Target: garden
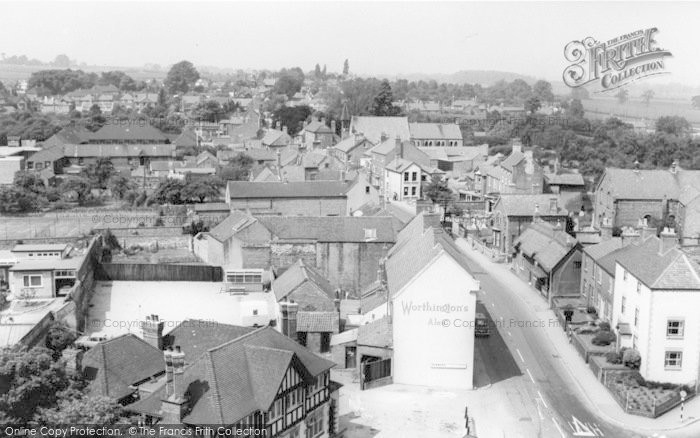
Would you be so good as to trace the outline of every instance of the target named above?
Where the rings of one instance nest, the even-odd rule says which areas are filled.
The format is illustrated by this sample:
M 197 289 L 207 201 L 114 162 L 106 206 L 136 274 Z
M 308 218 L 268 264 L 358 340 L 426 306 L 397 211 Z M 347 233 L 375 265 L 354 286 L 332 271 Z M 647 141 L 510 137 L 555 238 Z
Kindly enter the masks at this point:
M 686 397 L 694 397 L 694 388 L 677 384 L 646 381 L 636 370 L 628 369 L 626 370 L 610 370 L 604 373 L 604 384 L 619 404 L 627 413 L 654 418 L 659 416 L 681 403 L 681 391 L 686 391 Z

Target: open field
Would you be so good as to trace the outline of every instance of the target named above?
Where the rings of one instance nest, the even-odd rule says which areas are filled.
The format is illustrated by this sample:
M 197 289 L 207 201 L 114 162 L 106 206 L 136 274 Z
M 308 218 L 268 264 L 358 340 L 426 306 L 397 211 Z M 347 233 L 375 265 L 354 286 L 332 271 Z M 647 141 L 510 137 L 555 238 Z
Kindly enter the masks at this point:
M 666 116 L 680 116 L 685 118 L 695 126 L 700 128 L 700 109 L 693 109 L 690 99 L 684 100 L 674 100 L 652 99 L 648 107 L 644 102 L 637 99 L 630 99 L 626 104 L 620 105 L 615 98 L 595 98 L 581 101 L 584 107 L 586 117 L 593 118 L 607 118 L 613 115 L 626 118 L 654 120 L 659 117 Z

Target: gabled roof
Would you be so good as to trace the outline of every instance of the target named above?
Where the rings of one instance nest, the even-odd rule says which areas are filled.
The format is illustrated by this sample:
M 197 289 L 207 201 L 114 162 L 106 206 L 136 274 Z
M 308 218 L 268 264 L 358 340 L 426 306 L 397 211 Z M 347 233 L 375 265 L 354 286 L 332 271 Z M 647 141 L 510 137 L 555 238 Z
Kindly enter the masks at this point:
M 284 273 L 274 280 L 272 287 L 278 302 L 289 297 L 300 305 L 300 311 L 308 304 L 317 305 L 318 309 L 332 310 L 335 297 L 335 289 L 327 279 L 312 267 L 306 265 L 301 258 L 288 268 Z M 327 303 L 308 303 L 304 302 L 305 290 L 298 297 L 294 294 L 302 285 L 310 286 L 325 294 L 327 299 Z M 313 296 L 314 301 L 318 301 L 318 296 Z
M 383 134 L 392 140 L 398 137 L 404 140 L 409 140 L 411 135 L 407 117 L 388 117 L 366 116 L 353 116 L 351 120 L 350 131 L 352 134 L 357 133 L 361 133 L 374 144 L 380 143 Z
M 314 354 L 304 347 L 270 327 L 264 327 L 239 337 L 239 338 L 210 349 L 185 369 L 184 378 L 185 391 L 189 397 L 187 412 L 182 420 L 186 424 L 235 424 L 256 411 L 268 411 L 281 385 L 287 369 L 291 367 L 299 371 L 306 382 L 310 382 L 311 377 L 317 376 L 333 367 L 334 363 Z M 164 396 L 165 384 L 151 395 L 128 407 L 128 409 L 160 417 L 161 400 Z
M 502 167 L 511 172 L 512 172 L 514 166 L 516 165 L 525 158 L 525 154 L 519 151 L 513 151 L 509 156 L 500 163 Z
M 682 187 L 691 187 L 700 188 L 700 170 L 687 170 L 678 168 L 675 174 L 668 170 L 662 169 L 647 170 L 637 169 L 606 168 L 601 181 L 609 180 L 610 194 L 614 199 L 639 199 L 660 200 L 664 198 L 671 199 L 679 199 Z
M 208 350 L 215 347 L 238 338 L 255 330 L 254 328 L 226 324 L 210 320 L 204 320 L 188 319 L 180 323 L 163 337 L 163 348 L 180 346 L 182 350 L 186 352 L 186 363 L 192 363 Z
M 182 133 L 175 139 L 174 144 L 179 148 L 197 147 L 197 140 L 197 135 L 191 129 L 187 128 L 182 131 Z
M 291 143 L 292 139 L 287 133 L 274 129 L 269 129 L 265 134 L 262 140 L 262 144 L 268 146 L 285 146 Z
M 363 136 L 359 135 L 357 137 L 353 135 L 346 138 L 341 141 L 332 147 L 335 149 L 345 153 L 349 153 L 350 152 L 364 143 L 368 143 L 372 147 L 373 147 L 372 143 Z
M 385 169 L 392 172 L 399 173 L 403 172 L 407 169 L 414 165 L 421 167 L 412 161 L 405 159 L 399 158 L 397 157 L 385 166 Z
M 163 143 L 167 143 L 169 140 L 163 133 L 154 127 L 148 124 L 133 123 L 133 124 L 122 125 L 118 124 L 108 124 L 99 129 L 98 131 L 91 134 L 88 139 L 83 141 L 82 143 L 94 141 L 129 141 L 140 140 L 152 142 L 154 141 Z
M 583 252 L 590 256 L 594 261 L 599 262 L 603 258 L 609 254 L 621 248 L 622 246 L 622 239 L 619 237 L 612 237 L 612 238 L 593 245 L 588 245 L 583 248 Z M 613 264 L 613 274 L 614 272 L 614 262 Z
M 260 216 L 256 219 L 275 236 L 281 240 L 310 240 L 320 242 L 380 242 L 392 243 L 396 241 L 396 235 L 391 217 L 369 217 L 335 216 L 304 217 L 299 216 Z M 376 230 L 376 238 L 368 238 L 365 230 Z
M 347 197 L 347 192 L 352 188 L 353 184 L 342 181 L 309 181 L 289 182 L 285 183 L 281 182 L 260 182 L 238 181 L 228 181 L 228 190 L 231 199 L 251 199 L 270 198 L 343 198 Z
M 229 216 L 215 227 L 208 232 L 215 239 L 220 242 L 225 242 L 238 232 L 255 222 L 254 218 L 240 211 L 231 211 L 230 217 Z
M 577 244 L 576 239 L 563 231 L 545 222 L 534 222 L 515 240 L 514 244 L 518 251 L 537 261 L 539 265 L 548 273 L 552 271 L 571 251 Z
M 313 120 L 303 129 L 306 131 L 316 133 L 333 133 L 333 131 L 324 123 L 318 120 Z
M 85 378 L 90 382 L 88 388 L 91 394 L 105 396 L 118 400 L 127 396 L 134 392 L 129 386 L 163 372 L 165 365 L 162 352 L 133 334 L 127 334 L 99 343 L 85 354 L 82 360 L 82 367 Z
M 650 236 L 640 244 L 632 244 L 620 251 L 616 256 L 616 261 L 634 276 L 651 289 L 689 290 L 700 290 L 700 266 L 679 249 L 674 247 L 660 254 L 660 239 L 655 236 Z
M 337 311 L 333 310 L 331 311 L 299 311 L 297 314 L 297 324 L 296 328 L 298 332 L 324 332 L 337 333 L 339 330 L 339 315 Z
M 503 210 L 507 216 L 533 216 L 537 214 L 544 216 L 566 216 L 567 212 L 562 206 L 561 198 L 555 194 L 539 194 L 531 195 L 509 194 L 502 194 L 494 206 L 494 209 L 498 208 Z M 557 206 L 556 210 L 551 209 L 551 200 L 557 199 Z
M 582 175 L 578 173 L 563 173 L 561 174 L 545 174 L 544 177 L 548 184 L 553 185 L 580 186 L 584 186 L 585 184 L 584 180 Z
M 458 124 L 425 123 L 410 123 L 409 126 L 411 137 L 413 139 L 429 139 L 462 140 L 462 134 Z

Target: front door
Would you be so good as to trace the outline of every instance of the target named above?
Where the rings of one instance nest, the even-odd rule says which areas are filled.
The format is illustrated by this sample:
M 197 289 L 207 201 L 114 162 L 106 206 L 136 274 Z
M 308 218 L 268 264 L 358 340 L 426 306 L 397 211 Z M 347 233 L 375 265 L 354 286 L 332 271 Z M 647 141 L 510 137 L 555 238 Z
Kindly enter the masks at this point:
M 352 369 L 356 368 L 356 347 L 354 346 L 348 346 L 346 347 L 345 348 L 345 368 Z

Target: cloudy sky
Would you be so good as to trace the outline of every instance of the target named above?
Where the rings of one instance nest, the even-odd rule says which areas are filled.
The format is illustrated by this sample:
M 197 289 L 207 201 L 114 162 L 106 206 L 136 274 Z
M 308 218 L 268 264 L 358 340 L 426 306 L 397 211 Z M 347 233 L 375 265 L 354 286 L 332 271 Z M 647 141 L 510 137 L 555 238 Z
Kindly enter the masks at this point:
M 700 40 L 700 3 L 652 2 L 540 2 L 493 3 L 467 2 L 383 2 L 287 2 L 281 3 L 203 2 L 76 2 L 2 2 L 0 6 L 2 51 L 8 55 L 21 54 L 47 61 L 60 53 L 89 64 L 120 66 L 140 66 L 150 62 L 166 66 L 183 59 L 202 65 L 239 68 L 278 68 L 296 65 L 310 71 L 316 63 L 327 64 L 330 71 L 340 71 L 344 58 L 349 58 L 351 70 L 358 74 L 391 75 L 406 73 L 451 73 L 465 69 L 510 71 L 558 81 L 566 64 L 562 50 L 569 41 L 590 36 L 602 41 L 646 27 L 658 27 L 657 44 L 673 53 L 666 67 L 673 73 L 664 80 L 700 86 L 700 59 L 696 45 Z

